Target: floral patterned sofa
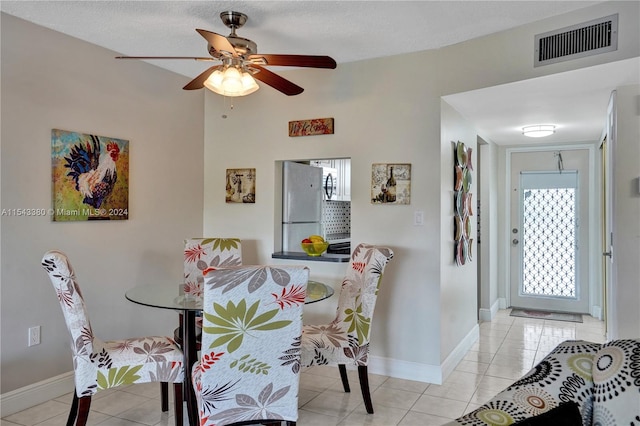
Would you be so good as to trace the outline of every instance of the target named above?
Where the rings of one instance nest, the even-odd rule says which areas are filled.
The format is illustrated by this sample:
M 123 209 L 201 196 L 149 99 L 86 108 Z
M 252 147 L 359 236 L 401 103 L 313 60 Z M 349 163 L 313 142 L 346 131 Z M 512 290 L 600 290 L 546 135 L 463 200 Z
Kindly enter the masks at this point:
M 626 339 L 600 344 L 577 340 L 563 342 L 524 376 L 477 409 L 447 424 L 447 426 L 460 425 L 482 426 L 487 425 L 583 425 L 606 426 L 613 425 L 640 426 L 640 339 Z

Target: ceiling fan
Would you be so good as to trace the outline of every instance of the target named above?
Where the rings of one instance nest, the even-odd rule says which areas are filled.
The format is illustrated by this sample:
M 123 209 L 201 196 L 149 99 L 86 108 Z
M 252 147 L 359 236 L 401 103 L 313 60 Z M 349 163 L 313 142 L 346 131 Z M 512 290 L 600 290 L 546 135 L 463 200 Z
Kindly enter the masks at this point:
M 155 56 L 117 56 L 116 59 L 190 59 L 198 61 L 213 61 L 220 60 L 222 64 L 210 67 L 184 86 L 184 90 L 200 89 L 204 87 L 224 96 L 242 96 L 252 93 L 259 88 L 254 78 L 289 96 L 302 93 L 304 89 L 288 80 L 266 69 L 265 66 L 287 66 L 336 69 L 336 61 L 328 56 L 276 54 L 258 54 L 256 42 L 239 36 L 235 32 L 246 23 L 248 18 L 245 14 L 233 11 L 225 11 L 220 14 L 220 18 L 227 27 L 231 29 L 229 36 L 225 37 L 216 33 L 201 29 L 195 29 L 208 43 L 208 51 L 211 57 L 177 57 Z

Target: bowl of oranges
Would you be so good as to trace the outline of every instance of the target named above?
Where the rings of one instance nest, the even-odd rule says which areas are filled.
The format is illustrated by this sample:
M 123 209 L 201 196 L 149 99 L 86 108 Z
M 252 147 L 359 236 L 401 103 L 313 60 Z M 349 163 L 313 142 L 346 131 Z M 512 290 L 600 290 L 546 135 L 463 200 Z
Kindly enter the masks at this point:
M 318 235 L 312 235 L 301 241 L 301 246 L 304 252 L 309 256 L 316 257 L 320 256 L 328 249 L 329 243 L 325 241 L 323 237 Z

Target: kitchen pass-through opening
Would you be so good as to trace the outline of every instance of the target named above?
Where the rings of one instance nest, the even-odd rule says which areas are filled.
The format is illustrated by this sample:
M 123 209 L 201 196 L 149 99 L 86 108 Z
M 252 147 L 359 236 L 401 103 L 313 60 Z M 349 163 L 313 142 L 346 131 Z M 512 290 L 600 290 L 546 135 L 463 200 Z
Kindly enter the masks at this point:
M 350 202 L 350 159 L 332 159 L 328 160 L 282 161 L 282 252 L 302 252 L 300 242 L 311 235 L 322 235 L 329 244 L 327 253 L 338 254 L 350 254 L 351 207 Z

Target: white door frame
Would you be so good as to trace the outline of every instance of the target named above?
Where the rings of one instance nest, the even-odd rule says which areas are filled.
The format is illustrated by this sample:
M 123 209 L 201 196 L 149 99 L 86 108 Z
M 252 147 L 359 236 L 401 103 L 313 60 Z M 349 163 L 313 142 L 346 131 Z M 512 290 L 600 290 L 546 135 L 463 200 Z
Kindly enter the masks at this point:
M 600 272 L 600 261 L 602 255 L 599 244 L 594 243 L 600 240 L 598 204 L 599 200 L 596 190 L 596 177 L 597 173 L 596 164 L 596 142 L 592 144 L 556 145 L 516 147 L 506 148 L 505 153 L 504 186 L 505 202 L 504 206 L 503 241 L 502 247 L 503 259 L 507 259 L 511 245 L 511 206 L 512 196 L 510 175 L 511 171 L 511 157 L 513 153 L 572 150 L 581 149 L 588 150 L 588 167 L 590 171 L 588 178 L 588 186 L 586 190 L 589 195 L 588 205 L 589 213 L 588 223 L 581 226 L 588 226 L 589 238 L 589 312 L 592 316 L 599 317 L 601 310 L 601 306 L 595 306 L 596 295 L 601 289 L 596 280 Z M 504 264 L 503 278 L 505 299 L 505 307 L 511 306 L 511 298 L 510 281 L 511 271 L 510 262 L 506 260 Z
M 612 239 L 615 225 L 614 219 L 615 199 L 615 175 L 613 172 L 614 166 L 617 135 L 617 128 L 616 99 L 617 91 L 612 91 L 607 109 L 607 128 L 605 129 L 606 135 L 608 152 L 606 154 L 608 163 L 607 168 L 607 189 L 609 196 L 605 203 L 608 210 L 606 220 L 608 221 L 607 226 L 610 232 L 609 239 Z M 615 257 L 615 241 L 609 240 L 611 256 L 610 268 L 607 269 L 608 274 L 607 278 L 606 297 L 606 313 L 607 317 L 606 324 L 606 336 L 609 341 L 618 338 L 618 330 L 616 318 L 613 312 L 617 312 L 617 273 Z

